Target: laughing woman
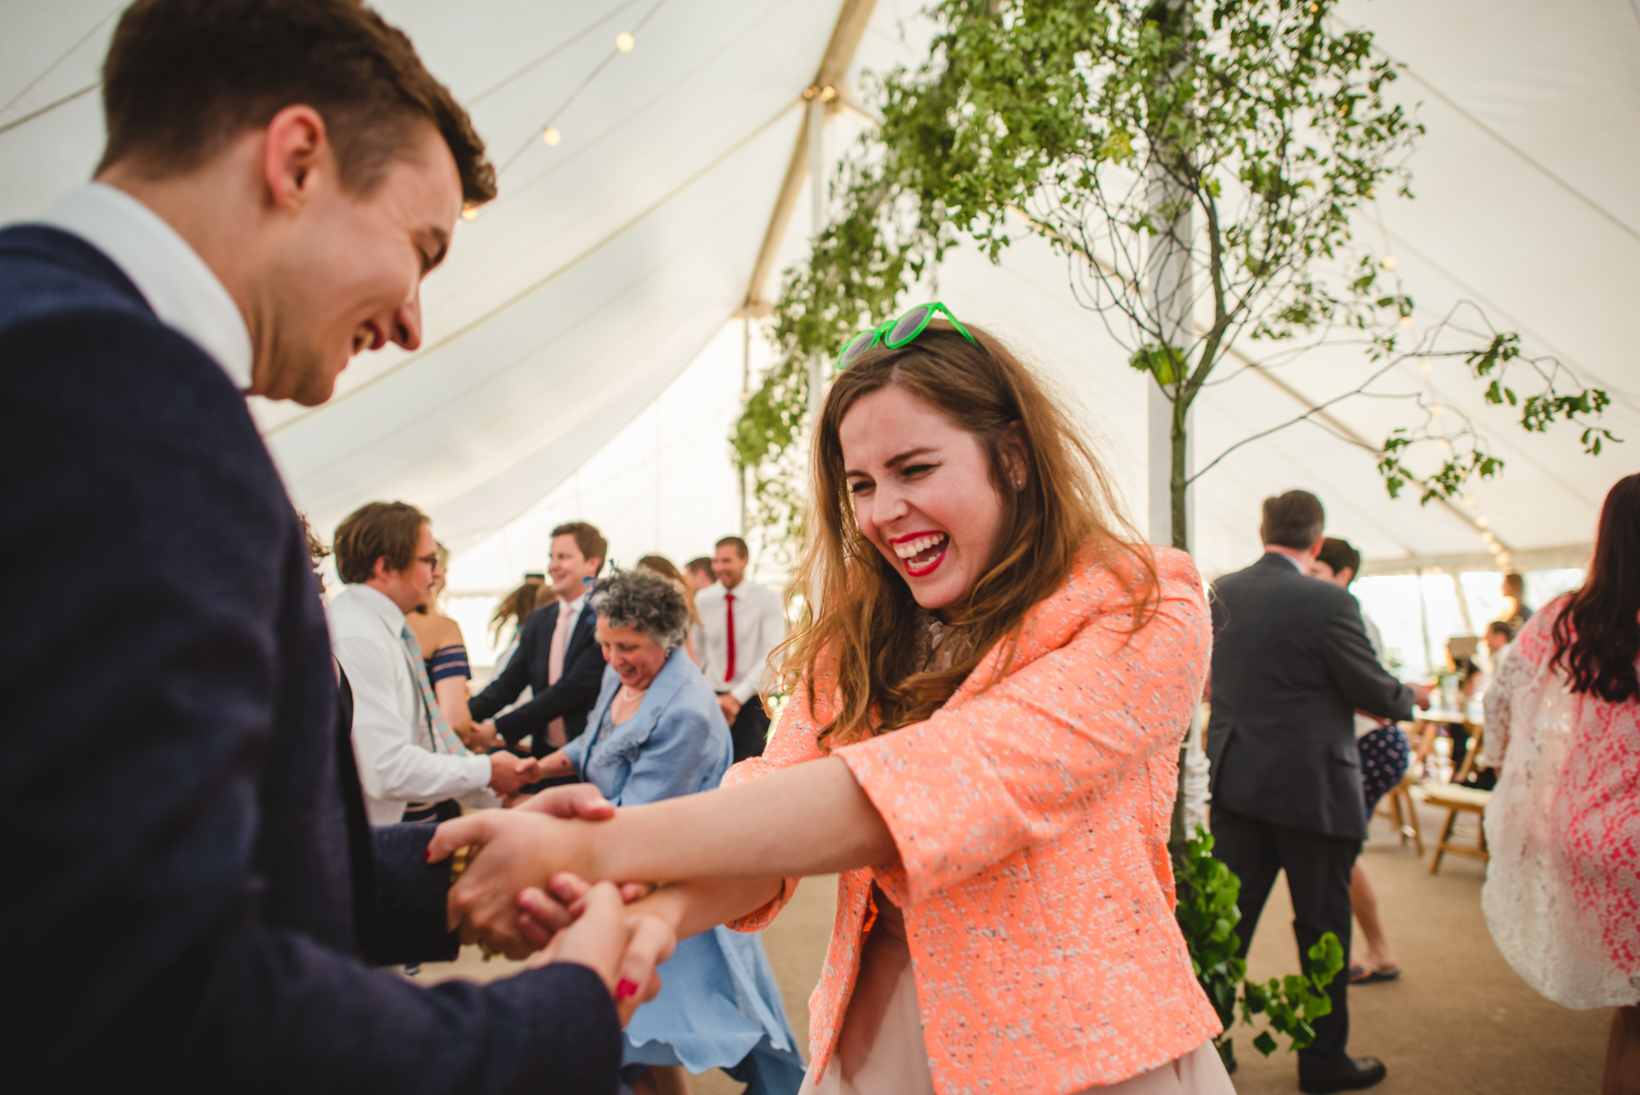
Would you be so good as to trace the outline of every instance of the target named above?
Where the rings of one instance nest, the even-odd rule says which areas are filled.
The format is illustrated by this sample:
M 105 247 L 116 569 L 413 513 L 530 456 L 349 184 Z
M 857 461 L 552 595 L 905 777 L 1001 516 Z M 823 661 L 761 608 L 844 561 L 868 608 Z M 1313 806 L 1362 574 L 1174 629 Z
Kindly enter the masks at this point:
M 928 305 L 849 342 L 822 410 L 814 443 L 811 537 L 796 581 L 813 615 L 784 648 L 785 705 L 765 755 L 734 767 L 722 790 L 626 810 L 607 821 L 562 821 L 536 812 L 474 815 L 444 827 L 434 850 L 497 842 L 534 861 L 512 872 L 480 854 L 451 896 L 467 937 L 512 941 L 520 909 L 550 923 L 563 913 L 543 892 L 518 893 L 531 879 L 572 900 L 582 878 L 669 882 L 640 904 L 688 934 L 725 921 L 753 931 L 772 920 L 801 876 L 842 871 L 831 947 L 811 1007 L 811 1064 L 804 1091 L 874 1095 L 974 1092 L 1233 1093 L 1211 1041 L 1221 1026 L 1196 981 L 1176 920 L 1167 841 L 1179 748 L 1209 664 L 1210 630 L 1202 582 L 1185 554 L 1146 547 L 1115 512 L 1101 469 L 1065 414 L 1026 367 L 985 332 L 932 319 L 944 306 Z

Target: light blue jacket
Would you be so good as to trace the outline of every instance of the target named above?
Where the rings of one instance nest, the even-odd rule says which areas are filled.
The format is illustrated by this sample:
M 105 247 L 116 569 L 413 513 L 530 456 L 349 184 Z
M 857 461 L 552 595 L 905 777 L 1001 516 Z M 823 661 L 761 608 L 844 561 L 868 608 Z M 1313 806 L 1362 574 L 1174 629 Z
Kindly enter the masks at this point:
M 652 682 L 637 712 L 619 726 L 606 725 L 607 712 L 622 682 L 613 668 L 606 668 L 598 699 L 588 718 L 586 731 L 563 749 L 582 780 L 595 784 L 608 800 L 617 806 L 633 806 L 716 788 L 732 760 L 733 750 L 728 727 L 709 684 L 682 648 L 673 651 Z
M 663 985 L 657 998 L 641 1006 L 623 1033 L 623 1080 L 652 1065 L 681 1065 L 694 1074 L 721 1067 L 747 1086 L 745 1095 L 796 1095 L 804 1079 L 804 1066 L 774 977 L 759 937 L 719 926 L 679 942 L 672 958 L 659 968 Z M 682 648 L 674 650 L 653 680 L 637 712 L 619 726 L 606 725 L 607 714 L 621 683 L 613 668 L 606 668 L 598 700 L 588 717 L 587 730 L 563 749 L 582 779 L 595 785 L 612 804 L 628 807 L 717 788 L 732 759 L 731 737 L 714 692 Z

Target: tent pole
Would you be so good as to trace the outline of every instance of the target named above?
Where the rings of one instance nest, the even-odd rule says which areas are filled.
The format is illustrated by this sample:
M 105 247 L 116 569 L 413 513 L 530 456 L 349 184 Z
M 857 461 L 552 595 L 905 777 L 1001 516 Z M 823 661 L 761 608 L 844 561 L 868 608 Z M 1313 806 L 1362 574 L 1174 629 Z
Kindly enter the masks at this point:
M 1460 573 L 1454 568 L 1450 574 L 1467 635 L 1476 635 L 1466 594 L 1460 579 Z
M 825 102 L 820 94 L 815 94 L 808 100 L 808 126 L 810 179 L 812 211 L 812 242 L 817 242 L 825 226 L 825 173 L 823 131 L 825 116 Z M 808 410 L 811 430 L 818 425 L 821 404 L 823 381 L 821 356 L 817 353 L 810 357 L 808 380 Z
M 799 194 L 809 162 L 811 114 L 806 113 L 756 260 L 747 290 L 745 304 L 757 314 L 767 314 L 768 306 L 762 295 Z M 832 88 L 837 102 L 849 105 L 847 97 L 841 94 L 844 79 L 872 14 L 876 0 L 844 0 L 821 62 L 808 90 Z M 806 92 L 805 99 L 813 100 Z
M 1428 613 L 1425 592 L 1422 581 L 1423 569 L 1416 569 L 1414 573 L 1418 588 L 1421 628 L 1427 671 L 1432 676 L 1436 671 L 1433 658 L 1433 648 L 1430 637 Z
M 655 506 L 654 553 L 664 554 L 661 543 L 662 525 L 662 424 L 661 402 L 658 398 L 654 404 L 655 424 Z
M 742 367 L 741 400 L 742 414 L 749 396 L 751 332 L 752 319 L 750 313 L 743 309 L 743 344 Z M 749 532 L 748 509 L 747 478 L 749 472 L 747 468 L 739 467 L 738 472 L 740 534 L 744 539 Z
M 1179 396 L 1188 367 L 1187 351 L 1193 327 L 1192 243 L 1194 238 L 1191 200 L 1168 170 L 1167 157 L 1184 155 L 1171 142 L 1162 140 L 1160 149 L 1152 145 L 1146 200 L 1154 223 L 1166 223 L 1165 231 L 1152 238 L 1145 274 L 1162 351 L 1176 351 L 1169 393 L 1154 375 L 1147 383 L 1148 530 L 1151 543 L 1168 548 L 1176 543 L 1188 553 L 1196 530 L 1192 507 L 1195 492 L 1187 486 L 1177 515 L 1173 505 L 1174 433 Z M 1198 791 L 1189 773 L 1203 771 L 1197 733 L 1201 698 L 1198 694 L 1189 723 L 1179 744 L 1176 797 L 1170 827 L 1169 848 L 1176 862 L 1182 859 L 1190 837 L 1185 803 Z M 1193 473 L 1193 415 L 1183 419 L 1183 475 Z M 1193 18 L 1193 7 L 1184 0 L 1164 0 L 1170 19 L 1184 23 Z M 1176 528 L 1175 516 L 1184 527 Z
M 1193 220 L 1191 199 L 1171 176 L 1163 157 L 1178 153 L 1166 144 L 1152 153 L 1146 199 L 1153 222 L 1167 227 L 1153 238 L 1145 275 L 1154 310 L 1153 317 L 1164 348 L 1172 347 L 1178 351 L 1177 376 L 1170 387 L 1177 393 L 1188 365 L 1187 348 L 1192 340 L 1194 300 L 1192 270 Z M 1175 542 L 1171 487 L 1173 456 L 1174 399 L 1153 376 L 1147 387 L 1149 540 L 1159 546 L 1172 546 Z M 1194 491 L 1187 487 L 1183 515 L 1185 527 L 1181 545 L 1188 552 L 1195 538 Z M 1193 473 L 1193 413 L 1185 421 L 1185 476 Z M 1179 0 L 1166 0 L 1172 16 L 1182 21 L 1192 19 L 1191 9 Z

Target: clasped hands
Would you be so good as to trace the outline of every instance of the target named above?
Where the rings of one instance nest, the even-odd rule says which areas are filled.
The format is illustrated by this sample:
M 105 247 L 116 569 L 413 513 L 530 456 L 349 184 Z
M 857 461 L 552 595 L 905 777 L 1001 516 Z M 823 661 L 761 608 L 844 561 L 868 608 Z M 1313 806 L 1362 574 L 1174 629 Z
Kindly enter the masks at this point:
M 573 767 L 561 752 L 555 752 L 545 757 L 537 758 L 519 756 L 505 750 L 498 750 L 487 753 L 491 766 L 490 788 L 510 806 L 520 804 L 514 800 L 523 787 L 541 780 L 573 774 Z M 481 738 L 475 733 L 469 741 L 476 742 Z M 478 748 L 470 743 L 469 748 Z M 475 728 L 485 724 L 475 724 Z
M 615 998 L 623 1025 L 639 1004 L 653 998 L 661 984 L 654 968 L 669 958 L 676 944 L 674 927 L 653 916 L 630 914 L 624 906 L 649 891 L 646 885 L 585 881 L 590 865 L 584 836 L 586 823 L 612 819 L 616 809 L 591 784 L 573 784 L 545 790 L 507 811 L 481 811 L 441 824 L 427 850 L 428 861 L 441 861 L 460 848 L 470 848 L 469 865 L 449 892 L 447 921 L 463 943 L 478 943 L 514 959 L 532 956 L 530 968 L 557 961 L 575 961 L 598 972 Z

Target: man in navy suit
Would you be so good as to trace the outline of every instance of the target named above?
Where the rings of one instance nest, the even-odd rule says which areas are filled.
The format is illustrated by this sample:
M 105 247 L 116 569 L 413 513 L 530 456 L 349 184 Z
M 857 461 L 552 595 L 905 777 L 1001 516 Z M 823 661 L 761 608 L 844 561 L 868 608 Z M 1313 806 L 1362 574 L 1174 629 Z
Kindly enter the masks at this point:
M 605 667 L 602 651 L 594 636 L 596 615 L 587 596 L 606 559 L 607 541 L 595 526 L 578 520 L 552 529 L 548 574 L 555 603 L 538 609 L 523 622 L 518 649 L 500 675 L 468 703 L 474 720 L 487 720 L 517 699 L 527 684 L 532 690 L 531 700 L 489 722 L 479 721 L 479 732 L 497 734 L 514 748 L 529 737 L 533 756 L 542 758 L 578 737 L 584 731 L 588 714 L 598 698 Z
M 7 442 L 7 489 L 0 493 L 0 552 L 8 623 L 0 642 L 0 681 L 14 706 L 1 731 L 0 790 L 14 820 L 0 943 L 7 1006 L 0 1034 L 10 1090 L 119 1092 L 614 1092 L 621 1048 L 616 978 L 643 985 L 668 944 L 658 925 L 629 923 L 611 886 L 562 937 L 553 963 L 483 987 L 455 982 L 428 990 L 366 965 L 452 956 L 445 904 L 452 868 L 424 863 L 432 825 L 366 828 L 304 532 L 243 400 L 245 393 L 320 405 L 354 352 L 421 341 L 419 282 L 445 255 L 462 205 L 492 198 L 495 177 L 464 111 L 422 66 L 408 40 L 355 0 L 137 0 L 121 16 L 103 72 L 108 145 L 94 183 L 69 194 L 38 223 L 0 230 L 0 434 Z

